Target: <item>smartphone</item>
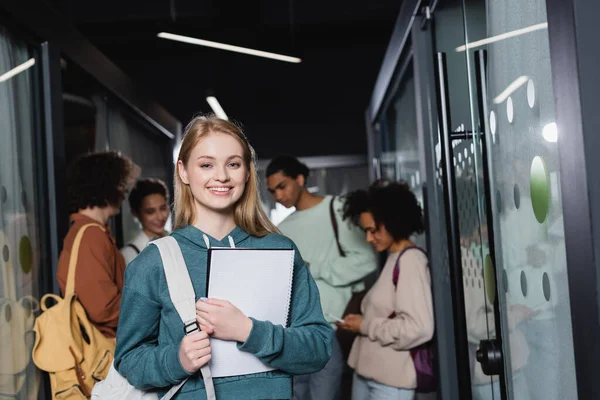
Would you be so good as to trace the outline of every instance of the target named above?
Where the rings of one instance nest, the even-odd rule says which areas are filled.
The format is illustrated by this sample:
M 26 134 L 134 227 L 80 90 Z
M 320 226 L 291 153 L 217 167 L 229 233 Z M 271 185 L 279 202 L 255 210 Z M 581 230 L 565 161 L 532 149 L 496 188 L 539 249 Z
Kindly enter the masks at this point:
M 344 320 L 336 317 L 330 314 L 327 314 L 327 316 L 331 319 L 335 320 L 335 321 L 340 323 L 344 323 Z

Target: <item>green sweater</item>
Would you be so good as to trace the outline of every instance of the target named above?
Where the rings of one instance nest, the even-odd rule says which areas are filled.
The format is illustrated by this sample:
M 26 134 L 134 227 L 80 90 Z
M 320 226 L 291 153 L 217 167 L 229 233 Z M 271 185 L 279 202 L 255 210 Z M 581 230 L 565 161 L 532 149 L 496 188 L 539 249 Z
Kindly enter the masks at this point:
M 339 240 L 342 248 L 346 254 L 346 258 L 340 255 L 335 239 L 330 213 L 331 196 L 326 196 L 320 203 L 309 209 L 294 212 L 278 225 L 282 233 L 292 239 L 301 251 L 309 266 L 310 271 L 319 289 L 322 307 L 327 320 L 333 325 L 334 321 L 329 315 L 340 318 L 353 293 L 364 289 L 363 278 L 377 270 L 377 256 L 371 246 L 366 242 L 364 232 L 349 222 L 342 220 L 342 212 L 343 202 L 337 197 L 334 203 L 334 212 L 338 226 Z
M 238 399 L 287 399 L 292 397 L 291 375 L 313 373 L 322 369 L 330 358 L 333 333 L 323 316 L 319 300 L 319 292 L 294 243 L 282 235 L 270 234 L 262 238 L 251 236 L 236 227 L 228 236 L 233 237 L 236 247 L 259 248 L 291 248 L 295 250 L 294 272 L 289 327 L 285 328 L 267 321 L 253 320 L 253 327 L 246 342 L 237 344 L 239 349 L 253 354 L 266 364 L 277 369 L 269 372 L 234 377 L 218 378 L 214 380 L 217 400 Z M 159 387 L 160 397 L 172 386 L 189 375 L 182 367 L 178 357 L 179 347 L 184 334 L 183 325 L 170 299 L 159 251 L 155 246 L 148 246 L 127 266 L 117 336 L 117 345 L 115 355 L 115 367 L 133 386 L 145 390 Z M 203 232 L 192 226 L 188 226 L 172 233 L 182 250 L 193 284 L 197 300 L 206 296 L 206 286 L 207 249 L 203 239 Z M 176 397 L 178 399 L 207 399 L 201 374 L 196 372 L 184 385 Z M 212 247 L 229 247 L 227 236 L 220 241 L 207 235 Z

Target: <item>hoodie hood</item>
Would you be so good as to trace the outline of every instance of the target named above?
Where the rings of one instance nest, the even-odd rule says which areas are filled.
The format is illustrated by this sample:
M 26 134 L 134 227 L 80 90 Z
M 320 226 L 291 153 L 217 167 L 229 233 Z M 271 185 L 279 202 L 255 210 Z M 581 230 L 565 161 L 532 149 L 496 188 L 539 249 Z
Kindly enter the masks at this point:
M 219 240 L 204 232 L 192 225 L 189 225 L 184 228 L 178 230 L 172 233 L 173 236 L 184 238 L 196 245 L 204 249 L 211 247 L 237 247 L 247 239 L 250 235 L 237 226 L 221 240 Z M 233 241 L 234 246 L 232 244 Z

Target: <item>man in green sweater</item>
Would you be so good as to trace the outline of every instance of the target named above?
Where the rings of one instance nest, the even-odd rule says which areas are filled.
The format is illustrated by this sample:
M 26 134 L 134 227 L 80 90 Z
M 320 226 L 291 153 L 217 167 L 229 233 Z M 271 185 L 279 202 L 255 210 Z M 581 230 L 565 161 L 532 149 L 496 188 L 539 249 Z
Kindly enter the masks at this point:
M 377 256 L 364 238 L 364 232 L 342 220 L 341 209 L 344 203 L 341 199 L 330 196 L 319 196 L 308 192 L 305 186 L 309 171 L 308 167 L 292 156 L 281 156 L 272 160 L 266 171 L 268 188 L 275 200 L 288 208 L 295 207 L 296 211 L 279 224 L 278 228 L 295 242 L 301 252 L 318 287 L 324 316 L 335 330 L 335 319 L 341 317 L 353 293 L 364 289 L 364 278 L 377 269 Z M 294 377 L 294 400 L 335 400 L 339 398 L 340 383 L 344 365 L 344 360 L 338 341 L 334 338 L 331 359 L 322 371 L 311 374 Z

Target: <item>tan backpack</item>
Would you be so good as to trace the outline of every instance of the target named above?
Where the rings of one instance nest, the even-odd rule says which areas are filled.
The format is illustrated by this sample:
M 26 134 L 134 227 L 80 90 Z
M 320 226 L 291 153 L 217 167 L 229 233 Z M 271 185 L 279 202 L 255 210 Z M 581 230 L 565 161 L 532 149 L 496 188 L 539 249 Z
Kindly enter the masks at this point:
M 115 346 L 115 340 L 106 337 L 89 321 L 85 311 L 74 291 L 75 277 L 79 248 L 83 235 L 87 228 L 94 226 L 104 229 L 100 224 L 85 224 L 77 233 L 73 246 L 70 259 L 64 299 L 52 294 L 47 294 L 41 298 L 41 308 L 44 312 L 36 319 L 34 329 L 36 336 L 32 355 L 35 365 L 40 369 L 49 373 L 53 399 L 85 399 L 90 397 L 92 389 L 95 383 L 105 378 L 112 363 Z M 48 307 L 45 302 L 50 298 L 56 301 L 56 305 Z

